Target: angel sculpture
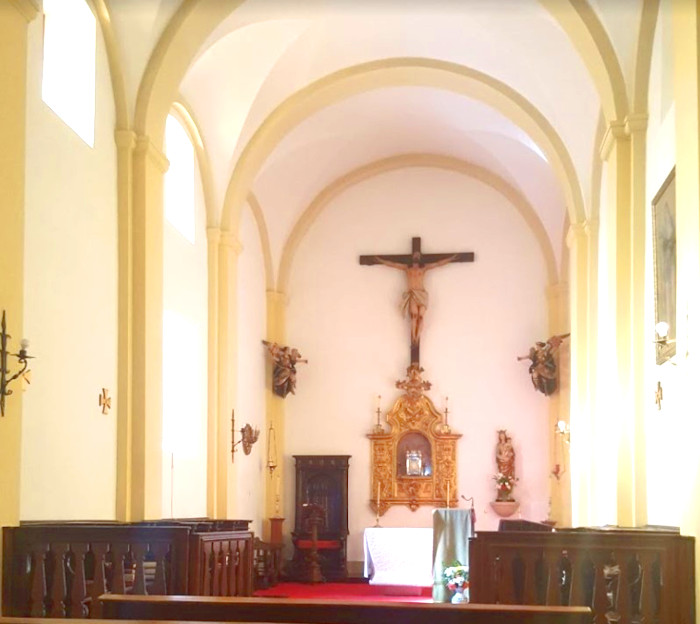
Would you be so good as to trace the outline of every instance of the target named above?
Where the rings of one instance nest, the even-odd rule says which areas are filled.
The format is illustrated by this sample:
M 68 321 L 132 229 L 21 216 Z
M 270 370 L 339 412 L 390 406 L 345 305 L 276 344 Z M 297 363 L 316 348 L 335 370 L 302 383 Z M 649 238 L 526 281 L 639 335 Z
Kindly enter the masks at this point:
M 554 358 L 554 354 L 563 342 L 570 334 L 554 335 L 545 342 L 537 341 L 534 346 L 530 348 L 528 355 L 516 357 L 518 361 L 529 359 L 531 363 L 528 370 L 529 371 L 534 388 L 547 396 L 553 394 L 556 389 L 557 373 L 557 367 Z
M 296 362 L 308 363 L 308 360 L 301 358 L 301 354 L 297 349 L 286 346 L 282 346 L 276 343 L 263 340 L 263 343 L 267 348 L 274 362 L 273 379 L 273 392 L 277 395 L 283 398 L 289 393 L 295 394 L 296 380 Z

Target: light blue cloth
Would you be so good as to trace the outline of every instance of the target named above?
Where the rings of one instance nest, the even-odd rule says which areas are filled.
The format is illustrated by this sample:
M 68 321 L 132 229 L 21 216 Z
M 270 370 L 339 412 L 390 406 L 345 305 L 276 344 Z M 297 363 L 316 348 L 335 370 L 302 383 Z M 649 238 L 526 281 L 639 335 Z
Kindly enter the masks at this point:
M 473 536 L 472 516 L 470 509 L 449 509 L 445 508 L 433 510 L 433 586 L 432 597 L 435 602 L 449 602 L 452 592 L 446 588 L 443 577 L 444 569 L 456 561 L 465 566 L 469 566 L 469 538 Z

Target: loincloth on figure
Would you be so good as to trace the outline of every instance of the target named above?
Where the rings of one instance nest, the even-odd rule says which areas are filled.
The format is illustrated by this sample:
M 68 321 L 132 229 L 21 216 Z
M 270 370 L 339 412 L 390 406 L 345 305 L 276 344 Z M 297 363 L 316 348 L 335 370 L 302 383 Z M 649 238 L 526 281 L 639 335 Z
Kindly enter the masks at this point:
M 413 289 L 404 292 L 401 307 L 401 308 L 405 316 L 410 316 L 411 303 L 413 302 L 419 309 L 422 307 L 424 311 L 428 306 L 428 292 L 424 289 Z

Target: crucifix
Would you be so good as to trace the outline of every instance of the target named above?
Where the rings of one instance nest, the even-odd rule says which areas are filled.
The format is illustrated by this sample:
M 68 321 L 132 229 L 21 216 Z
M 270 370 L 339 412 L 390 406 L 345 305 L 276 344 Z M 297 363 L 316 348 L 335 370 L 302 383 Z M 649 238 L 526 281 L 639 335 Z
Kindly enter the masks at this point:
M 411 325 L 411 364 L 420 364 L 420 335 L 422 330 L 424 317 L 428 304 L 428 294 L 424 286 L 424 278 L 426 271 L 454 262 L 473 262 L 475 257 L 473 252 L 425 254 L 421 250 L 421 237 L 413 237 L 412 242 L 412 253 L 408 255 L 360 255 L 360 265 L 367 265 L 381 264 L 404 271 L 407 277 L 407 290 L 403 293 L 402 310 L 410 317 Z

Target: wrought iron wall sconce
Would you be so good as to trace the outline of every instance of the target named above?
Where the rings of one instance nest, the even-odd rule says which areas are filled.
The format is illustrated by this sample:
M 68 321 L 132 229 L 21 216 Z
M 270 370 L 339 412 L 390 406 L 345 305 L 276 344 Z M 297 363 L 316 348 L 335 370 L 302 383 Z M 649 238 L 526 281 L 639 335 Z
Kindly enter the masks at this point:
M 277 467 L 277 459 L 276 436 L 275 431 L 271 423 L 268 432 L 268 436 L 267 463 L 267 467 L 271 477 Z
M 255 428 L 255 430 L 249 423 L 240 429 L 241 439 L 235 442 L 235 417 L 234 410 L 232 410 L 231 424 L 232 430 L 231 440 L 232 444 L 231 451 L 232 463 L 235 457 L 236 447 L 241 443 L 245 455 L 249 455 L 252 451 L 252 447 L 259 437 L 259 429 Z
M 20 349 L 18 353 L 9 353 L 7 349 L 7 340 L 12 337 L 6 332 L 6 315 L 4 309 L 2 315 L 0 338 L 0 416 L 4 416 L 5 406 L 5 397 L 10 395 L 14 392 L 7 387 L 16 379 L 21 378 L 22 382 L 27 384 L 31 382 L 31 371 L 27 370 L 28 362 L 32 357 L 27 354 L 27 350 L 29 343 L 25 338 L 20 341 Z M 13 375 L 8 377 L 10 371 L 7 369 L 7 360 L 9 355 L 16 357 L 22 368 Z

